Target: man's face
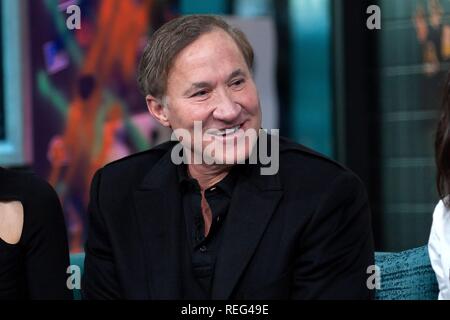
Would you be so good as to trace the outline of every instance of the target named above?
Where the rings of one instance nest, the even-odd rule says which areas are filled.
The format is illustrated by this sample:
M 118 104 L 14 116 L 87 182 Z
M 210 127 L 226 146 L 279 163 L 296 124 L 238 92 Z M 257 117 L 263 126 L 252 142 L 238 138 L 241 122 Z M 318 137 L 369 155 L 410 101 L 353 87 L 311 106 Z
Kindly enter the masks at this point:
M 190 145 L 197 154 L 203 150 L 213 141 L 218 145 L 223 146 L 225 158 L 220 154 L 221 160 L 237 162 L 247 158 L 253 147 L 255 141 L 238 145 L 247 130 L 253 130 L 257 133 L 261 126 L 261 114 L 258 93 L 250 71 L 240 50 L 235 42 L 225 31 L 217 29 L 202 36 L 181 51 L 176 57 L 168 76 L 166 95 L 167 101 L 166 113 L 168 121 L 174 131 L 181 128 L 189 131 L 192 138 L 194 138 L 194 122 L 201 121 L 202 125 L 202 137 L 201 150 L 196 146 Z M 234 145 L 234 150 L 225 146 Z M 216 152 L 214 159 L 218 157 Z

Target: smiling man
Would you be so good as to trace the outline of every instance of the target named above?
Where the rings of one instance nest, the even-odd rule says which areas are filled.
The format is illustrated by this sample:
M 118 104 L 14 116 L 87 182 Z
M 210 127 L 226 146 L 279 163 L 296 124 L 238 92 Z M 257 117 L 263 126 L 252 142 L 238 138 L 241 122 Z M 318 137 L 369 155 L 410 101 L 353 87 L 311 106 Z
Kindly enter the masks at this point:
M 194 15 L 177 18 L 162 26 L 151 38 L 141 60 L 138 80 L 151 115 L 164 126 L 172 128 L 174 140 L 149 150 L 109 164 L 95 174 L 91 190 L 89 235 L 86 247 L 85 273 L 83 283 L 84 297 L 90 299 L 369 299 L 374 295 L 367 287 L 368 269 L 374 262 L 370 213 L 364 188 L 359 179 L 344 167 L 302 146 L 261 130 L 261 111 L 257 88 L 252 77 L 253 49 L 243 33 L 215 16 Z M 269 173 L 265 172 L 264 150 L 280 167 Z M 185 161 L 180 162 L 175 155 L 180 153 Z

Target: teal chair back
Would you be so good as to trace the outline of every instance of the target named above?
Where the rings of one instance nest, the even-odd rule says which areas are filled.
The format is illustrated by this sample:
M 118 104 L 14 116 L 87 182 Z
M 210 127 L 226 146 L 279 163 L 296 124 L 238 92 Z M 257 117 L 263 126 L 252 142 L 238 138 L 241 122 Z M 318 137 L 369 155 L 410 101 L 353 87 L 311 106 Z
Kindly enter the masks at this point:
M 430 263 L 427 246 L 420 247 L 397 253 L 391 253 L 375 252 L 375 263 L 380 269 L 380 289 L 376 290 L 375 296 L 377 300 L 433 300 L 437 299 L 439 290 L 435 275 Z M 84 253 L 71 254 L 71 264 L 79 266 L 82 274 L 84 267 Z M 81 299 L 81 293 L 79 289 L 74 289 L 74 298 L 77 300 Z
M 427 246 L 424 246 L 396 253 L 388 253 L 376 252 L 375 257 L 375 263 L 380 269 L 380 289 L 376 291 L 376 299 L 381 300 L 436 300 L 439 292 L 438 286 L 435 274 L 431 266 Z

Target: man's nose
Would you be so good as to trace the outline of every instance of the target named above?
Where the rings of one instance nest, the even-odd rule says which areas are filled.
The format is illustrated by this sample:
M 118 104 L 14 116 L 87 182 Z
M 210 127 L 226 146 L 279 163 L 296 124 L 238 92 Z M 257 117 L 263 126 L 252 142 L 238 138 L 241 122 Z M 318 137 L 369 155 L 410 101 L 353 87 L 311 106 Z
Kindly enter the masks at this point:
M 239 115 L 241 111 L 242 107 L 233 99 L 233 97 L 226 92 L 221 92 L 217 97 L 215 104 L 215 108 L 213 114 L 214 118 L 226 122 L 231 122 L 235 120 Z

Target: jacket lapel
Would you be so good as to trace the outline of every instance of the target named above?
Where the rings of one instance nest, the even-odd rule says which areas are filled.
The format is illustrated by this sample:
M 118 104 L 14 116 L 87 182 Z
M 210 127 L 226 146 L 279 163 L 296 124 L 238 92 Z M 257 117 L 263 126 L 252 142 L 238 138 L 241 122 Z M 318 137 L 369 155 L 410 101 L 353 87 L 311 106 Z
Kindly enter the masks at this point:
M 268 176 L 261 176 L 259 170 L 259 166 L 252 166 L 252 171 L 249 177 L 241 176 L 236 186 L 230 206 L 224 231 L 220 251 L 217 258 L 212 290 L 212 299 L 229 299 L 240 277 L 251 258 L 265 230 L 268 223 L 282 196 L 282 192 L 278 175 Z
M 150 299 L 182 299 L 181 257 L 183 245 L 185 241 L 182 237 L 185 233 L 182 214 L 181 197 L 178 186 L 176 166 L 170 161 L 171 149 L 165 154 L 145 177 L 139 189 L 134 192 L 135 207 L 146 256 L 146 267 L 149 272 L 149 283 Z M 229 299 L 240 277 L 251 258 L 282 196 L 282 190 L 278 174 L 265 176 L 260 174 L 260 164 L 256 165 L 248 165 L 248 173 L 240 176 L 236 184 L 222 237 L 221 247 L 218 253 L 212 287 L 212 299 Z
M 134 192 L 135 207 L 146 256 L 146 267 L 149 272 L 149 283 L 150 299 L 181 299 L 181 271 L 180 254 L 183 230 L 181 203 L 181 199 L 179 191 L 175 165 L 171 162 L 169 150 L 145 177 L 139 189 Z

